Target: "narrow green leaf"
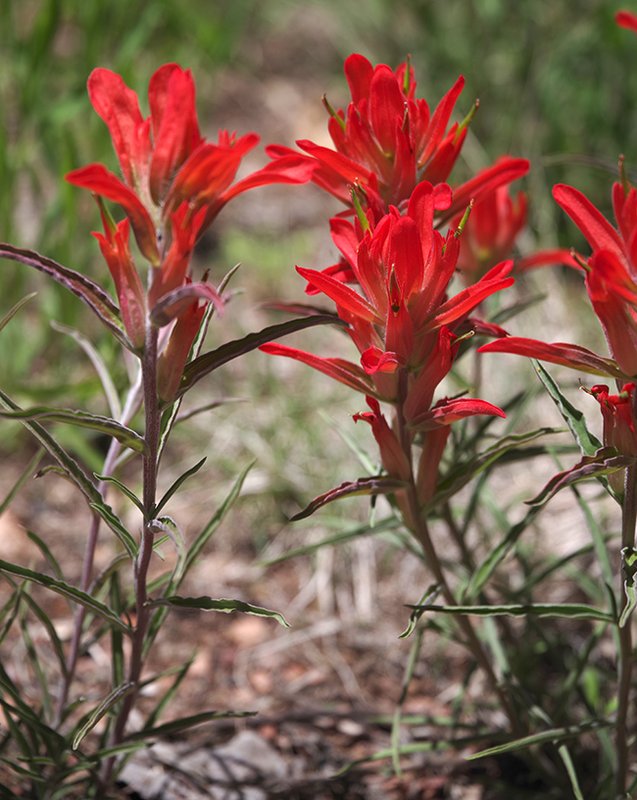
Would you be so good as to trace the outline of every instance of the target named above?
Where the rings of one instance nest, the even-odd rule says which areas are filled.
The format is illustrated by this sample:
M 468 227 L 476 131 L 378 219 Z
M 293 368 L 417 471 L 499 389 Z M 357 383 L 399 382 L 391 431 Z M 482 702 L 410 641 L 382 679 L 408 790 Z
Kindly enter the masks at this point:
M 51 325 L 53 329 L 70 337 L 81 347 L 91 362 L 101 382 L 111 415 L 114 420 L 122 420 L 122 410 L 118 394 L 105 362 L 99 353 L 89 340 L 80 332 L 68 326 L 52 321 Z
M 0 503 L 0 516 L 4 513 L 20 490 L 24 485 L 34 474 L 42 458 L 44 452 L 43 448 L 38 450 L 29 462 L 5 497 Z
M 601 442 L 592 434 L 588 430 L 583 413 L 573 406 L 567 398 L 561 393 L 557 384 L 544 366 L 538 361 L 531 359 L 532 364 L 540 380 L 561 414 L 572 433 L 584 456 L 593 456 L 602 446 Z
M 92 483 L 78 464 L 37 421 L 21 419 L 22 423 L 53 457 L 64 471 L 69 478 L 82 492 L 89 501 L 101 503 L 102 498 L 96 487 Z M 0 390 L 0 405 L 11 411 L 22 411 L 5 393 Z
M 140 498 L 122 482 L 113 476 L 94 473 L 95 478 L 102 482 L 110 483 L 117 487 L 140 511 L 143 516 L 145 516 L 145 511 L 144 506 Z
M 479 566 L 471 577 L 463 596 L 467 600 L 471 601 L 477 598 L 495 570 L 504 560 L 516 544 L 521 535 L 533 521 L 541 509 L 541 506 L 535 506 L 530 509 L 522 520 L 510 528 L 506 535 Z
M 398 528 L 402 526 L 402 521 L 395 517 L 388 517 L 373 524 L 361 525 L 310 544 L 295 548 L 279 556 L 259 562 L 261 566 L 271 566 L 293 558 L 311 554 L 324 547 L 337 545 L 360 537 L 384 532 Z
M 575 799 L 576 800 L 585 800 L 585 799 L 578 781 L 577 773 L 568 749 L 566 745 L 562 744 L 558 749 L 558 753 L 564 765 L 572 787 Z
M 122 344 L 129 349 L 133 349 L 123 330 L 119 310 L 110 297 L 100 286 L 84 275 L 58 263 L 33 251 L 14 247 L 3 242 L 0 246 L 0 257 L 22 263 L 48 275 L 73 293 L 86 303 Z
M 253 615 L 275 619 L 280 624 L 284 627 L 290 627 L 282 615 L 278 612 L 253 605 L 243 601 L 230 599 L 214 599 L 206 596 L 194 597 L 183 597 L 174 595 L 150 601 L 151 606 L 166 606 L 178 608 L 195 609 L 207 611 L 215 611 L 223 613 L 231 613 L 237 611 Z
M 242 338 L 225 344 L 214 350 L 197 357 L 186 365 L 178 395 L 182 395 L 196 383 L 211 372 L 232 360 L 256 349 L 261 345 L 298 331 L 319 325 L 332 324 L 343 326 L 347 325 L 332 314 L 328 315 L 314 315 L 288 321 L 270 326 L 258 332 L 250 334 Z
M 407 627 L 399 636 L 400 639 L 409 637 L 415 629 L 418 621 L 425 612 L 432 602 L 436 599 L 440 592 L 440 586 L 434 584 L 427 588 L 423 594 L 416 607 L 412 610 Z
M 196 657 L 196 651 L 191 656 L 178 670 L 173 681 L 154 708 L 148 716 L 146 723 L 144 727 L 151 730 L 159 717 L 178 691 L 179 687 L 185 678 Z M 164 674 L 168 674 L 166 670 Z
M 530 505 L 544 505 L 556 494 L 564 488 L 594 477 L 599 478 L 619 471 L 624 469 L 636 460 L 632 457 L 621 455 L 613 448 L 601 448 L 594 456 L 585 456 L 574 466 L 557 474 L 551 478 L 537 496 L 526 502 Z
M 424 606 L 408 605 L 408 607 L 419 610 L 456 615 L 497 616 L 522 616 L 561 617 L 596 620 L 607 622 L 614 622 L 613 616 L 609 613 L 597 608 L 583 604 L 569 603 L 561 604 L 539 604 L 503 605 L 490 605 L 444 606 L 430 605 Z
M 175 588 L 179 587 L 181 580 L 188 572 L 209 540 L 216 531 L 228 512 L 239 496 L 244 482 L 250 470 L 251 470 L 255 462 L 250 462 L 238 476 L 232 486 L 226 498 L 194 541 L 188 550 L 184 564 L 182 574 L 176 583 Z
M 131 558 L 135 558 L 138 551 L 138 547 L 136 542 L 121 521 L 113 511 L 111 507 L 102 502 L 97 503 L 89 503 L 90 507 L 95 510 L 111 529 L 123 545 Z
M 5 572 L 22 578 L 27 581 L 31 581 L 84 606 L 88 610 L 98 615 L 111 625 L 119 628 L 127 634 L 131 633 L 130 628 L 123 622 L 104 604 L 82 591 L 62 581 L 52 578 L 47 575 L 5 561 L 0 559 L 0 572 Z
M 323 506 L 341 498 L 360 495 L 392 494 L 406 486 L 405 482 L 399 479 L 381 475 L 359 478 L 355 481 L 347 481 L 317 497 L 312 501 L 301 511 L 291 517 L 291 521 L 296 521 L 307 517 Z
M 24 593 L 23 598 L 43 626 L 46 631 L 58 661 L 62 676 L 66 676 L 67 672 L 66 659 L 63 647 L 54 625 L 46 611 L 44 611 L 28 593 Z
M 62 570 L 57 560 L 48 546 L 34 531 L 27 531 L 27 536 L 38 548 L 51 568 L 56 578 L 60 580 L 64 579 Z
M 603 720 L 592 720 L 578 725 L 551 729 L 510 741 L 467 756 L 467 760 L 475 760 L 527 748 L 535 745 L 549 743 L 555 744 L 579 736 L 584 733 L 609 727 L 613 723 Z
M 109 436 L 117 440 L 125 446 L 140 453 L 144 453 L 145 445 L 144 438 L 131 429 L 113 419 L 83 411 L 70 409 L 59 409 L 42 406 L 14 411 L 0 411 L 0 417 L 19 420 L 26 420 L 45 419 L 50 421 L 67 423 L 76 426 L 90 429 Z
M 27 295 L 14 304 L 10 310 L 0 319 L 0 331 L 4 328 L 24 305 L 38 294 L 34 292 Z
M 220 719 L 237 718 L 243 718 L 255 716 L 257 712 L 237 711 L 209 711 L 175 720 L 149 729 L 144 729 L 129 734 L 125 739 L 126 742 L 134 741 L 138 739 L 145 740 L 149 738 L 170 736 L 198 725 L 211 721 Z
M 72 744 L 72 749 L 77 750 L 82 741 L 108 711 L 123 698 L 131 692 L 136 685 L 132 682 L 126 682 L 114 688 L 87 717 L 77 728 L 73 735 Z
M 192 467 L 179 476 L 169 488 L 158 503 L 153 512 L 153 516 L 158 515 L 162 509 L 169 500 L 188 478 L 196 474 L 203 465 L 207 459 L 204 457 Z
M 551 434 L 562 433 L 563 429 L 547 427 L 543 427 L 527 433 L 508 435 L 498 441 L 482 453 L 468 460 L 455 465 L 448 471 L 439 483 L 435 494 L 426 508 L 432 510 L 453 496 L 468 483 L 483 472 L 519 449 L 525 444 L 543 436 Z M 537 450 L 534 454 L 541 454 L 545 450 Z M 527 458 L 529 453 L 524 453 L 522 457 Z

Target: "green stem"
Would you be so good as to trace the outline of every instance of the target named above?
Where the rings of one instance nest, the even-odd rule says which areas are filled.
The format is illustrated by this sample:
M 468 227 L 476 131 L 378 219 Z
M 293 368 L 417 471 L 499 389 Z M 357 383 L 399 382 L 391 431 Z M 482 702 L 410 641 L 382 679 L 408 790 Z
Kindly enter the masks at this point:
M 630 693 L 633 661 L 632 652 L 632 621 L 630 616 L 619 629 L 619 647 L 616 734 L 617 766 L 616 786 L 618 799 L 626 797 L 629 766 L 629 749 L 628 742 Z M 631 465 L 626 470 L 622 516 L 622 550 L 632 551 L 635 546 L 635 529 L 637 517 L 637 466 Z M 624 576 L 620 573 L 620 592 L 619 616 L 620 618 L 628 601 L 624 588 Z

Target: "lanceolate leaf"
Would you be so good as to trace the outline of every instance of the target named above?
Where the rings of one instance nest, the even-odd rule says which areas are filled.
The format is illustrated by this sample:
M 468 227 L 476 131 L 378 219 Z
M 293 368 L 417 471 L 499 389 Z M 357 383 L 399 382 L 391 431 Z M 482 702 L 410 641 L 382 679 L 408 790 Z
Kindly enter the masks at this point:
M 408 605 L 413 609 L 454 615 L 497 616 L 521 616 L 562 617 L 595 620 L 607 622 L 614 622 L 613 616 L 609 613 L 597 608 L 583 604 L 527 604 L 525 605 L 464 605 L 450 606 L 428 605 L 421 606 L 417 605 Z
M 270 326 L 256 333 L 250 334 L 242 338 L 225 344 L 214 350 L 196 358 L 186 365 L 178 395 L 182 395 L 203 377 L 230 361 L 267 343 L 301 330 L 319 325 L 330 324 L 346 325 L 331 315 L 317 315 L 296 319 Z
M 80 604 L 90 611 L 99 616 L 111 625 L 120 629 L 127 634 L 131 633 L 130 628 L 105 605 L 88 594 L 64 582 L 53 578 L 47 575 L 5 561 L 0 559 L 0 572 L 5 572 L 35 583 Z
M 85 276 L 33 251 L 17 248 L 5 243 L 0 243 L 0 257 L 16 261 L 43 272 L 72 292 L 86 303 L 126 348 L 133 349 L 124 332 L 118 308 L 107 293 L 97 284 Z
M 557 407 L 581 449 L 583 455 L 590 456 L 595 454 L 602 446 L 601 442 L 592 434 L 588 430 L 583 413 L 572 405 L 568 399 L 560 392 L 559 388 L 550 374 L 542 364 L 536 360 L 531 361 L 540 380 Z
M 27 295 L 17 302 L 12 307 L 0 320 L 0 332 L 21 308 L 30 300 L 38 294 L 34 292 Z
M 591 720 L 591 721 L 568 727 L 557 728 L 551 729 L 527 736 L 492 747 L 473 754 L 467 757 L 468 760 L 474 760 L 503 753 L 523 749 L 535 745 L 550 743 L 555 743 L 579 736 L 589 731 L 610 727 L 612 723 L 605 720 Z
M 68 409 L 59 409 L 41 406 L 32 408 L 8 411 L 0 411 L 0 417 L 21 420 L 46 419 L 57 422 L 64 422 L 72 425 L 91 429 L 115 438 L 122 444 L 137 452 L 143 453 L 145 448 L 144 439 L 134 431 L 110 418 L 92 414 L 83 411 Z
M 241 711 L 209 711 L 175 720 L 155 727 L 134 732 L 126 736 L 126 741 L 133 741 L 136 739 L 144 739 L 152 737 L 158 737 L 169 736 L 195 726 L 211 721 L 219 719 L 236 718 L 242 718 L 255 716 L 257 712 Z
M 206 461 L 206 457 L 204 457 L 192 467 L 185 472 L 175 480 L 157 504 L 153 512 L 154 516 L 159 514 L 161 510 L 169 500 L 187 479 L 197 473 Z
M 471 480 L 486 469 L 528 443 L 545 435 L 563 432 L 561 429 L 545 427 L 527 433 L 510 435 L 502 438 L 485 451 L 468 461 L 453 466 L 440 482 L 436 492 L 429 504 L 429 508 L 433 508 L 453 496 Z M 525 452 L 523 457 L 527 458 L 529 454 Z
M 405 487 L 405 481 L 380 475 L 362 478 L 355 481 L 346 482 L 317 497 L 304 509 L 292 517 L 290 521 L 296 521 L 307 517 L 326 504 L 342 498 L 357 495 L 391 494 Z
M 593 456 L 586 456 L 574 466 L 555 475 L 535 498 L 527 502 L 531 505 L 543 505 L 562 489 L 575 483 L 595 477 L 605 476 L 623 469 L 634 462 L 634 458 L 617 454 L 617 451 L 612 448 L 602 448 Z
M 53 457 L 71 480 L 82 492 L 90 502 L 102 503 L 102 496 L 77 463 L 53 438 L 38 422 L 26 419 L 20 419 L 25 426 Z M 11 411 L 22 411 L 6 394 L 4 394 L 0 389 L 0 406 Z
M 240 600 L 224 599 L 214 599 L 206 596 L 195 597 L 170 596 L 151 601 L 151 605 L 191 609 L 197 609 L 207 611 L 216 611 L 224 613 L 231 613 L 237 611 L 253 615 L 272 618 L 284 627 L 290 627 L 282 615 L 278 612 L 256 606 Z
M 76 751 L 81 742 L 100 720 L 115 704 L 132 691 L 135 686 L 134 682 L 125 682 L 111 691 L 108 695 L 88 716 L 77 729 L 73 737 L 72 744 L 72 749 Z

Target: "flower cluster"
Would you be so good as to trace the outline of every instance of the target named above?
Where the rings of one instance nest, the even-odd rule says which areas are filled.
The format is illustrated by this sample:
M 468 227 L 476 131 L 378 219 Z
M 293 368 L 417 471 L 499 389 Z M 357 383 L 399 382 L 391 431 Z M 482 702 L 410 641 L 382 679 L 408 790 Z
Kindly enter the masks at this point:
M 159 388 L 163 400 L 170 400 L 175 395 L 185 362 L 208 302 L 221 306 L 221 299 L 210 283 L 193 283 L 188 272 L 195 243 L 227 202 L 248 189 L 271 183 L 300 183 L 308 180 L 314 167 L 293 153 L 235 182 L 236 173 L 245 155 L 257 145 L 259 138 L 254 132 L 240 137 L 222 129 L 215 144 L 205 141 L 200 132 L 195 103 L 195 87 L 191 73 L 175 64 L 165 64 L 150 79 L 148 95 L 150 116 L 143 117 L 137 96 L 118 75 L 103 67 L 93 71 L 87 85 L 92 106 L 108 127 L 121 170 L 121 179 L 101 164 L 92 164 L 68 173 L 67 181 L 92 192 L 98 198 L 105 232 L 95 234 L 115 284 L 123 322 L 132 350 L 143 350 L 149 326 L 161 327 L 174 323 L 159 362 Z M 129 246 L 129 234 L 131 227 L 141 254 L 151 267 L 148 282 L 138 274 Z M 118 204 L 127 216 L 118 223 L 114 222 L 103 200 Z
M 413 484 L 419 508 L 430 502 L 437 486 L 439 465 L 452 422 L 479 414 L 504 416 L 499 408 L 483 400 L 462 397 L 435 399 L 436 390 L 450 371 L 463 341 L 477 332 L 496 337 L 506 335 L 500 328 L 470 316 L 483 299 L 511 285 L 513 262 L 506 259 L 526 218 L 526 202 L 520 198 L 514 207 L 508 199 L 508 184 L 528 171 L 528 161 L 506 157 L 454 190 L 446 182 L 462 146 L 471 114 L 462 124 L 448 123 L 464 82 L 460 77 L 431 115 L 427 101 L 415 97 L 416 84 L 411 66 L 403 63 L 395 72 L 385 65 L 372 66 L 362 55 L 351 55 L 344 64 L 352 99 L 346 111 L 335 111 L 326 101 L 334 150 L 304 140 L 297 143 L 315 167 L 311 180 L 346 204 L 348 210 L 330 221 L 332 238 L 340 254 L 339 262 L 321 271 L 296 267 L 307 283 L 307 294 L 322 293 L 335 303 L 336 310 L 359 354 L 359 363 L 336 357 L 322 357 L 286 345 L 270 343 L 261 347 L 267 353 L 297 359 L 364 394 L 370 410 L 354 416 L 370 424 L 379 448 L 384 472 L 395 481 Z M 463 262 L 467 265 L 475 242 L 486 243 L 491 261 L 487 270 L 485 260 L 457 294 L 450 293 L 451 281 Z M 469 246 L 462 246 L 467 206 L 474 200 L 478 218 Z M 274 163 L 295 153 L 284 147 L 269 147 Z M 405 520 L 413 527 L 414 518 L 396 493 Z M 393 408 L 391 423 L 383 415 L 381 402 Z M 445 219 L 456 222 L 444 233 L 439 230 Z M 422 448 L 415 464 L 412 455 L 414 444 Z

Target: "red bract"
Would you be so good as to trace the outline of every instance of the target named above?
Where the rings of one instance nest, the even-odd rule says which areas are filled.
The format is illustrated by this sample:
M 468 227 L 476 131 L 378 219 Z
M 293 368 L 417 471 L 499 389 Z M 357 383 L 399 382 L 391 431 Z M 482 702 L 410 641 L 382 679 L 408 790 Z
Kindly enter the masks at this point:
M 457 264 L 458 240 L 453 230 L 444 236 L 432 227 L 435 209 L 448 207 L 452 200 L 449 187 L 433 187 L 429 182 L 421 182 L 412 195 L 404 216 L 395 208 L 366 230 L 357 251 L 351 247 L 352 239 L 341 224 L 334 239 L 340 245 L 346 270 L 322 272 L 298 267 L 298 271 L 312 286 L 335 302 L 339 317 L 347 323 L 350 336 L 360 353 L 360 365 L 337 358 L 323 358 L 285 345 L 269 344 L 262 347 L 265 352 L 294 358 L 365 394 L 372 411 L 356 417 L 370 423 L 380 446 L 384 465 L 391 477 L 404 479 L 404 462 L 396 454 L 400 448 L 405 453 L 405 443 L 398 440 L 380 413 L 377 399 L 395 405 L 404 421 L 410 443 L 417 434 L 448 425 L 461 418 L 477 414 L 503 415 L 499 409 L 483 401 L 464 398 L 447 399 L 431 408 L 435 390 L 450 370 L 459 347 L 459 339 L 470 330 L 469 314 L 485 297 L 512 284 L 510 261 L 498 265 L 475 284 L 451 298 L 446 294 Z M 358 287 L 346 285 L 346 278 Z M 423 485 L 432 481 L 423 477 Z
M 374 66 L 362 55 L 352 54 L 346 59 L 344 67 L 352 99 L 346 111 L 334 111 L 326 101 L 330 116 L 328 126 L 335 150 L 318 145 L 308 140 L 296 142 L 317 167 L 311 180 L 347 205 L 351 204 L 351 189 L 356 186 L 377 220 L 393 205 L 397 206 L 408 199 L 418 183 L 424 180 L 434 183 L 446 181 L 461 150 L 473 112 L 461 124 L 449 122 L 465 80 L 460 76 L 432 113 L 426 100 L 416 97 L 416 84 L 412 67 L 404 63 L 395 71 L 385 64 Z M 520 177 L 528 171 L 528 162 L 523 159 L 505 158 L 459 189 L 455 200 L 459 209 L 484 192 Z M 279 146 L 267 148 L 273 158 L 289 157 L 291 150 Z M 456 210 L 455 206 L 449 210 L 449 216 Z
M 582 193 L 570 186 L 558 185 L 552 190 L 555 199 L 582 231 L 593 251 L 585 266 L 585 283 L 591 302 L 603 328 L 614 360 L 606 359 L 578 346 L 559 343 L 551 344 L 513 337 L 499 340 L 483 346 L 481 351 L 517 353 L 565 365 L 578 370 L 609 377 L 631 377 L 637 374 L 637 235 L 637 193 L 634 188 L 616 182 L 613 188 L 613 202 L 618 228 L 614 227 Z
M 235 134 L 220 130 L 217 144 L 207 143 L 200 135 L 195 106 L 195 88 L 191 73 L 175 64 L 165 64 L 152 76 L 149 86 L 150 117 L 142 117 L 137 96 L 118 75 L 106 69 L 98 68 L 89 76 L 88 89 L 92 104 L 109 129 L 122 174 L 123 181 L 100 164 L 92 164 L 68 173 L 67 180 L 121 206 L 129 218 L 139 247 L 145 258 L 156 268 L 162 261 L 164 236 L 171 216 L 185 201 L 193 213 L 205 206 L 206 212 L 199 234 L 214 218 L 225 203 L 241 192 L 259 185 L 281 182 L 296 183 L 308 181 L 313 168 L 298 156 L 289 156 L 275 165 L 271 164 L 232 186 L 237 170 L 243 158 L 260 141 L 256 133 L 237 138 Z
M 497 263 L 511 256 L 516 238 L 525 225 L 527 217 L 527 195 L 520 191 L 515 198 L 511 197 L 508 186 L 500 186 L 496 190 L 485 195 L 474 204 L 460 238 L 460 252 L 458 260 L 458 266 L 466 283 L 472 283 Z M 457 219 L 456 225 L 461 221 Z
M 600 384 L 592 386 L 589 393 L 599 402 L 604 424 L 603 433 L 604 446 L 615 448 L 620 454 L 630 456 L 637 456 L 637 434 L 633 410 L 635 383 L 631 382 L 624 384 L 619 394 L 609 394 L 608 386 Z

